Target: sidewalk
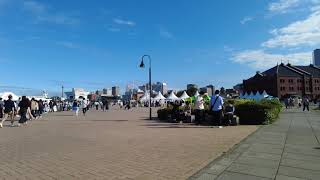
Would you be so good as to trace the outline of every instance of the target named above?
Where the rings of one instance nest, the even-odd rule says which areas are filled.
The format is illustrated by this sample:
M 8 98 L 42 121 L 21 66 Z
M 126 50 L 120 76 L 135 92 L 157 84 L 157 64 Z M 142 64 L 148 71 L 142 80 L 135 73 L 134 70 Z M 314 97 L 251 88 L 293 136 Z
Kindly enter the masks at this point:
M 283 180 L 292 180 L 309 179 L 320 180 L 320 174 L 320 112 L 300 112 L 302 110 L 292 109 L 290 110 L 285 110 L 281 115 L 279 120 L 275 123 L 271 125 L 262 127 L 223 156 L 215 160 L 199 172 L 190 178 L 190 180 L 266 180 L 270 179 Z

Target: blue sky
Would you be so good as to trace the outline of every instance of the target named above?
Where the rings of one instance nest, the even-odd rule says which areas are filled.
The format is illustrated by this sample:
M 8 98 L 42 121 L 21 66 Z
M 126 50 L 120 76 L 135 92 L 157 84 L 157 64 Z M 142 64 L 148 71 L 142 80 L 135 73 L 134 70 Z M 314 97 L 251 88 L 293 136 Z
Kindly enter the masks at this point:
M 10 90 L 22 93 L 38 92 L 43 89 L 54 91 L 59 91 L 62 84 L 68 89 L 72 87 L 81 87 L 92 90 L 119 85 L 123 90 L 126 85 L 131 83 L 140 84 L 147 81 L 147 71 L 138 68 L 142 54 L 150 54 L 153 61 L 153 80 L 167 82 L 170 88 L 181 89 L 188 83 L 196 83 L 200 86 L 210 84 L 220 87 L 230 87 L 253 75 L 258 70 L 263 70 L 272 66 L 281 61 L 299 64 L 309 64 L 313 49 L 319 48 L 320 40 L 320 0 L 245 0 L 241 1 L 227 0 L 204 0 L 200 1 L 170 0 L 153 1 L 145 0 L 132 1 L 128 0 L 111 0 L 107 1 L 93 0 L 89 1 L 73 0 L 64 1 L 42 0 L 0 0 L 0 62 L 3 74 L 0 83 L 0 90 Z

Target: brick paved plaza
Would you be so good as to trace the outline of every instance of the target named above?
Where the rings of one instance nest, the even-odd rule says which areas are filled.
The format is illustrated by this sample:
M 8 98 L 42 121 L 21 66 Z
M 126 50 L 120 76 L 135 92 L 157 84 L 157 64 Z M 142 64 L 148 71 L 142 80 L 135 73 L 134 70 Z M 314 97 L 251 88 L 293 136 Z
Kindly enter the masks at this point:
M 0 130 L 0 179 L 28 179 L 32 180 L 41 179 L 133 179 L 141 180 L 148 179 L 152 180 L 157 179 L 186 179 L 204 167 L 214 159 L 256 130 L 257 126 L 248 126 L 228 127 L 223 129 L 159 123 L 154 121 L 145 120 L 148 114 L 146 109 L 137 109 L 130 111 L 114 110 L 105 113 L 93 111 L 88 113 L 87 117 L 74 117 L 71 112 L 56 113 L 45 116 L 42 120 L 33 121 L 26 127 L 6 127 Z

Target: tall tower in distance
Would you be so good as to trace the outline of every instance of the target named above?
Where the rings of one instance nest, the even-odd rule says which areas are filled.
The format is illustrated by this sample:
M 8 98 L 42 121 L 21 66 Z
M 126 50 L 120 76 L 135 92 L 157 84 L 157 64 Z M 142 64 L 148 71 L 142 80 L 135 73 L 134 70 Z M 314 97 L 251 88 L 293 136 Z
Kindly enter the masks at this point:
M 320 67 L 320 49 L 315 49 L 313 52 L 313 65 L 318 66 Z

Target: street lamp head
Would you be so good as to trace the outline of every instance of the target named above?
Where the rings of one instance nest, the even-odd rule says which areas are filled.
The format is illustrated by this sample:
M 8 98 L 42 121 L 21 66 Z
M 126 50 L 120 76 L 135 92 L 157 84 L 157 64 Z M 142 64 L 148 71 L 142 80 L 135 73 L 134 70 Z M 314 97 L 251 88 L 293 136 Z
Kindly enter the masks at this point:
M 139 67 L 142 68 L 144 68 L 145 67 L 143 59 L 142 59 L 141 63 Z

